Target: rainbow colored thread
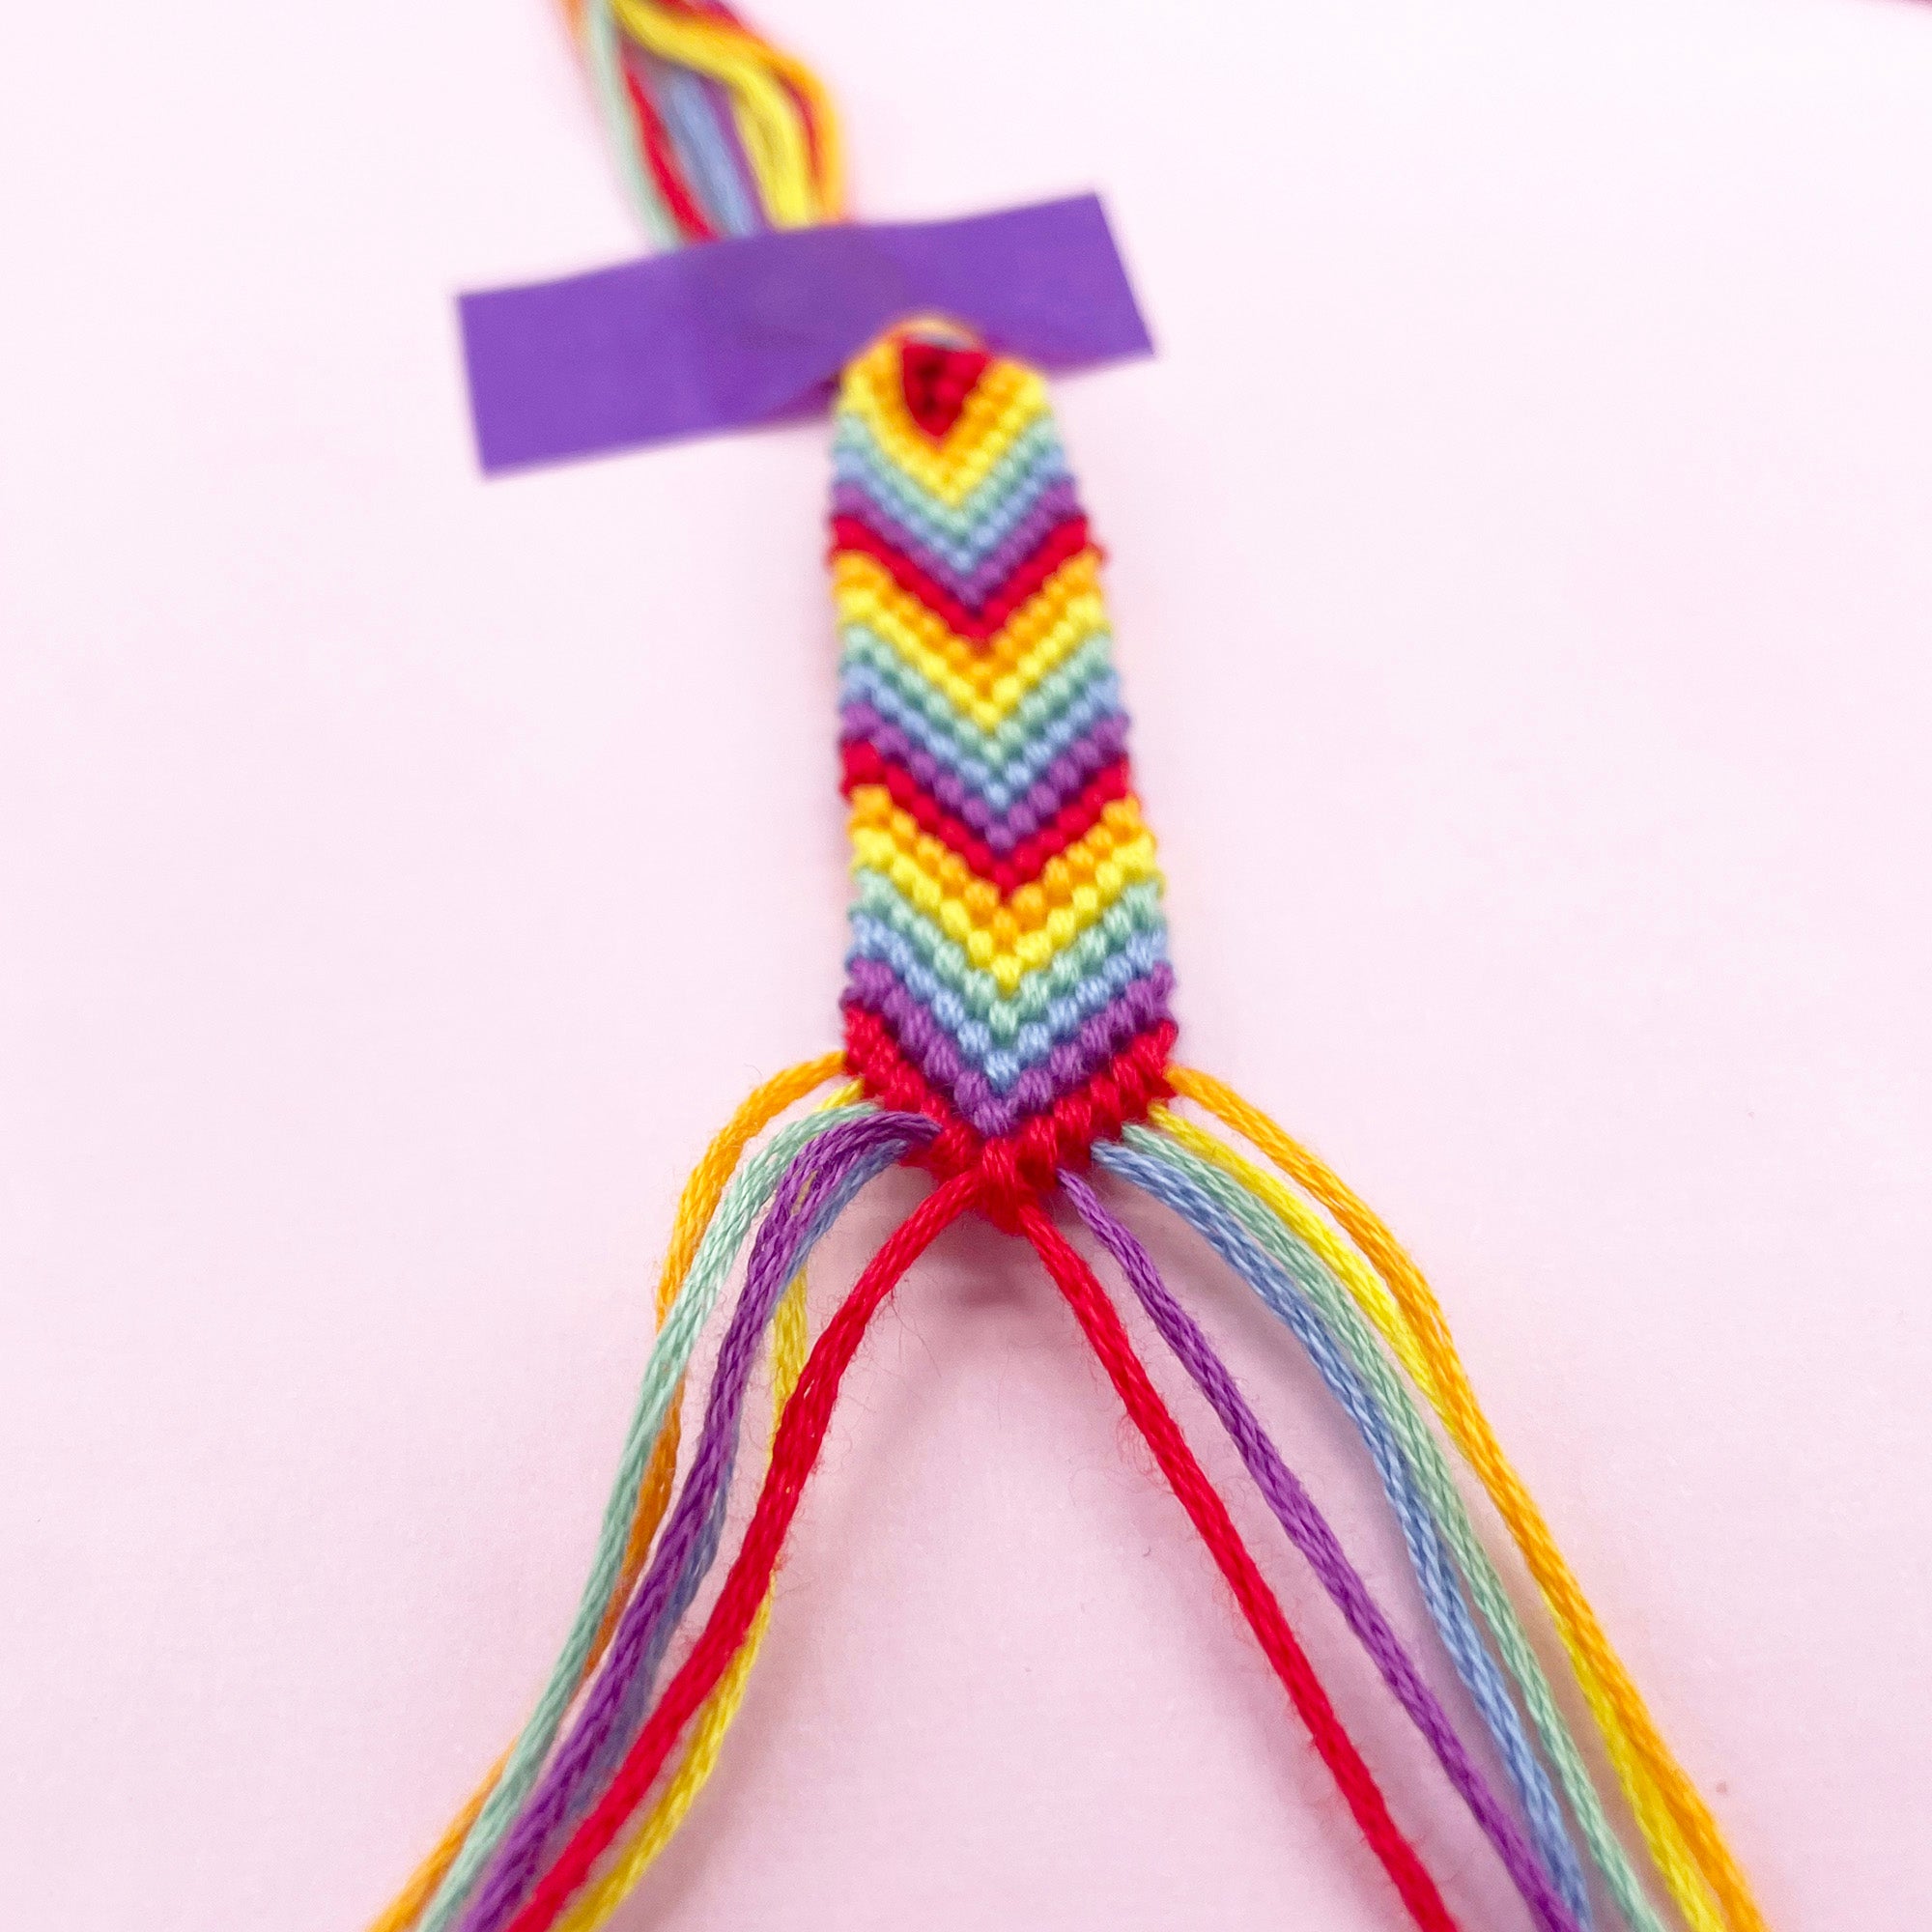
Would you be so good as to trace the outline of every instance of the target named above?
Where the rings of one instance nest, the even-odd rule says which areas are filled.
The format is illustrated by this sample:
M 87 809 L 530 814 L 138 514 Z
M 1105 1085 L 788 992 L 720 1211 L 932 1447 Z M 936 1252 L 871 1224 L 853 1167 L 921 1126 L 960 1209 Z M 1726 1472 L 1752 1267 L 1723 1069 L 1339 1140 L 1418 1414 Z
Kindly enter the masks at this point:
M 891 332 L 847 368 L 836 414 L 832 571 L 839 637 L 840 753 L 854 860 L 844 1050 L 779 1076 L 747 1101 L 688 1187 L 660 1294 L 660 1333 L 579 1615 L 531 1720 L 374 1932 L 597 1932 L 649 1867 L 711 1775 L 769 1622 L 771 1573 L 850 1353 L 905 1263 L 952 1217 L 975 1208 L 1035 1245 L 1231 1586 L 1415 1925 L 1457 1932 L 1457 1922 L 1398 1825 L 1086 1264 L 1040 1211 L 1043 1197 L 1065 1191 L 1112 1255 L 1236 1441 L 1258 1486 L 1494 1846 L 1540 1932 L 1585 1932 L 1594 1912 L 1573 1828 L 1631 1932 L 1662 1932 L 1663 1922 L 1617 1834 L 1534 1650 L 1472 1525 L 1425 1404 L 1480 1478 L 1542 1590 L 1659 1876 L 1692 1932 L 1757 1932 L 1764 1922 L 1706 1807 L 1677 1766 L 1482 1414 L 1426 1284 L 1385 1228 L 1312 1155 L 1216 1081 L 1177 1065 L 1160 869 L 1135 795 L 1098 565 L 1040 376 L 929 325 Z M 1508 1775 L 1514 1808 L 1491 1787 L 1314 1505 L 1236 1390 L 1206 1334 L 1075 1171 L 1090 1161 L 1191 1221 L 1293 1332 L 1357 1430 L 1394 1507 L 1425 1603 Z M 944 1183 L 895 1236 L 803 1365 L 803 1288 L 775 1292 L 830 1221 L 801 1205 L 836 1167 L 838 1202 L 892 1156 L 927 1166 Z M 666 1687 L 653 1674 L 715 1554 L 719 1478 L 736 1457 L 750 1350 L 777 1315 L 779 1426 L 757 1512 L 697 1644 Z M 758 1236 L 696 1458 L 680 1484 L 677 1391 L 733 1257 L 755 1224 Z M 841 1070 L 854 1080 L 831 1110 L 791 1122 L 754 1152 L 753 1137 Z M 1172 1108 L 1178 1096 L 1217 1115 L 1278 1167 L 1279 1179 Z
M 1134 789 L 1098 561 L 1039 375 L 942 322 L 894 329 L 846 368 L 835 417 L 832 572 L 839 642 L 840 761 L 854 863 L 842 1047 L 767 1080 L 717 1136 L 686 1187 L 657 1295 L 659 1324 L 579 1610 L 527 1722 L 372 1932 L 598 1932 L 647 1870 L 708 1780 L 771 1620 L 774 1570 L 853 1352 L 913 1259 L 957 1216 L 977 1211 L 1032 1245 L 1227 1583 L 1354 1821 L 1420 1932 L 1459 1926 L 1315 1674 L 1280 1605 L 1144 1368 L 1098 1278 L 1044 1209 L 1068 1201 L 1230 1435 L 1260 1492 L 1486 1834 L 1539 1932 L 1585 1932 L 1601 1893 L 1632 1932 L 1666 1926 L 1463 1501 L 1451 1450 L 1476 1477 L 1535 1583 L 1661 1887 L 1690 1932 L 1763 1932 L 1764 1920 L 1712 1814 L 1675 1759 L 1483 1413 L 1430 1287 L 1387 1228 L 1316 1155 L 1211 1076 L 1178 1065 L 1160 870 Z M 816 79 L 716 0 L 564 0 L 634 195 L 655 236 L 669 244 L 837 218 L 843 203 L 837 118 Z M 1081 1172 L 1089 1166 L 1168 1207 L 1214 1247 L 1292 1334 L 1357 1432 L 1395 1514 L 1423 1602 L 1508 1781 L 1493 1788 L 1299 1480 L 1267 1437 L 1201 1325 Z M 929 1169 L 938 1184 L 893 1232 L 808 1351 L 805 1259 L 866 1179 L 895 1159 Z M 702 1625 L 662 1685 L 668 1652 L 717 1556 L 753 1359 L 770 1343 L 774 1434 L 757 1504 Z M 679 1406 L 695 1353 L 746 1243 L 751 1253 L 687 1460 Z M 1176 1108 L 1186 1101 L 1246 1142 L 1258 1160 Z M 830 1086 L 815 1112 L 781 1117 Z
M 836 220 L 843 213 L 843 168 L 838 125 L 831 101 L 811 70 L 753 31 L 722 0 L 561 0 L 578 41 L 626 188 L 651 238 L 665 246 Z
M 893 333 L 849 365 L 839 393 L 835 433 L 832 573 L 840 641 L 840 740 L 856 886 L 844 1006 L 848 1063 L 881 1103 L 927 1114 L 945 1130 L 933 1163 L 955 1172 L 1000 1142 L 1036 1185 L 1165 1094 L 1164 1066 L 1175 1038 L 1160 870 L 1131 781 L 1126 729 L 1098 565 L 1040 376 L 1019 363 L 915 334 Z

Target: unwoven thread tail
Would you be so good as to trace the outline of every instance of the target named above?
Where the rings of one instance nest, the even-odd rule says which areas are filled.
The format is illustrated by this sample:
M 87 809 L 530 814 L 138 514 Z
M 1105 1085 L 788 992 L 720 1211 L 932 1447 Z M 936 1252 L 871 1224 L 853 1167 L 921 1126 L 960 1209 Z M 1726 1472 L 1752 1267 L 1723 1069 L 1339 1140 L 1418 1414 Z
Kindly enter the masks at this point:
M 844 1056 L 835 1051 L 785 1069 L 751 1093 L 710 1143 L 682 1190 L 666 1259 L 656 1290 L 656 1317 L 661 1324 L 681 1288 L 725 1189 L 751 1142 L 781 1114 L 841 1073 Z M 675 1405 L 645 1471 L 627 1539 L 623 1568 L 578 1682 L 582 1683 L 595 1669 L 609 1641 L 617 1611 L 638 1576 L 670 1494 L 676 1456 Z M 393 1901 L 372 1923 L 368 1932 L 407 1932 L 438 1890 L 510 1760 L 506 1748 Z
M 1727 1923 L 1737 1932 L 1765 1932 L 1765 1920 L 1710 1810 L 1670 1751 L 1521 1480 L 1504 1455 L 1468 1381 L 1439 1304 L 1420 1271 L 1379 1217 L 1322 1161 L 1223 1083 L 1195 1069 L 1176 1067 L 1171 1076 L 1175 1089 L 1252 1142 L 1334 1216 L 1384 1278 L 1427 1357 L 1443 1420 L 1498 1508 L 1557 1622 L 1585 1695 L 1665 1881 L 1690 1923 L 1700 1929 Z
M 814 1347 L 780 1426 L 770 1464 L 749 1527 L 702 1633 L 668 1686 L 605 1792 L 526 1899 L 506 1932 L 548 1932 L 652 1784 L 685 1727 L 740 1652 L 770 1585 L 777 1558 L 822 1443 L 840 1383 L 872 1315 L 920 1253 L 977 1200 L 981 1184 L 978 1176 L 965 1173 L 932 1192 L 888 1237 Z
M 1330 1219 L 1275 1175 L 1256 1166 L 1228 1144 L 1163 1105 L 1155 1106 L 1145 1128 L 1128 1128 L 1122 1140 L 1169 1166 L 1183 1162 L 1185 1175 L 1218 1207 L 1232 1212 L 1277 1261 L 1298 1246 L 1318 1265 L 1314 1280 L 1333 1282 L 1335 1293 L 1318 1299 L 1397 1432 L 1418 1478 L 1426 1506 L 1452 1552 L 1453 1564 L 1516 1684 L 1606 1886 L 1632 1932 L 1664 1932 L 1662 1921 L 1614 1830 L 1540 1663 L 1496 1571 L 1475 1531 L 1442 1449 L 1399 1376 L 1375 1348 L 1378 1335 L 1420 1390 L 1434 1386 L 1428 1366 L 1380 1277 Z M 1512 1740 L 1504 1755 L 1517 1772 Z
M 1384 1797 L 1345 1728 L 1227 1511 L 1151 1381 L 1103 1290 L 1083 1258 L 1065 1240 L 1037 1202 L 1030 1202 L 1018 1213 L 1019 1230 L 1034 1245 L 1173 1490 L 1217 1564 L 1361 1831 L 1392 1882 L 1415 1924 L 1426 1932 L 1452 1932 L 1456 1924 L 1429 1873 L 1391 1817 Z

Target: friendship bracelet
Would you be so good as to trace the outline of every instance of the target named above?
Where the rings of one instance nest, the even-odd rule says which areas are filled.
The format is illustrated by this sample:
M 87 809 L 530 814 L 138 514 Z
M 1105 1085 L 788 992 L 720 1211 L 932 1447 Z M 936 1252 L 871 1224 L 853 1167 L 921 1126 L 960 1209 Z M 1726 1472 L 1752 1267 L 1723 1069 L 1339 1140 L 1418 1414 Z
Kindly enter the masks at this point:
M 480 455 L 491 471 L 815 412 L 832 402 L 831 577 L 838 638 L 838 781 L 846 806 L 852 877 L 840 1048 L 766 1082 L 714 1142 L 687 1187 L 659 1290 L 659 1325 L 579 1607 L 529 1719 L 374 1932 L 594 1932 L 650 1864 L 710 1776 L 770 1618 L 772 1577 L 844 1375 L 878 1309 L 923 1248 L 971 1212 L 1034 1249 L 1217 1567 L 1412 1923 L 1444 1932 L 1456 1922 L 1133 1346 L 1101 1282 L 1048 1211 L 1064 1198 L 1109 1258 L 1236 1447 L 1260 1492 L 1471 1813 L 1542 1932 L 1581 1932 L 1593 1919 L 1588 1860 L 1631 1932 L 1664 1927 L 1463 1501 L 1442 1433 L 1494 1504 L 1538 1588 L 1642 1838 L 1641 1854 L 1691 1932 L 1759 1932 L 1764 1920 L 1709 1808 L 1676 1761 L 1479 1406 L 1433 1293 L 1385 1226 L 1314 1155 L 1217 1080 L 1180 1065 L 1158 855 L 1137 793 L 1099 563 L 1042 373 L 1148 352 L 1150 343 L 1098 204 L 1090 197 L 944 224 L 847 225 L 838 117 L 817 78 L 717 0 L 562 0 L 627 186 L 663 256 L 559 283 L 465 298 L 463 316 Z M 1291 1332 L 1354 1426 L 1393 1511 L 1433 1628 L 1508 1777 L 1494 1786 L 1188 1308 L 1086 1176 L 1093 1168 L 1159 1201 L 1213 1246 Z M 886 1239 L 808 1353 L 804 1262 L 867 1181 L 895 1163 L 923 1170 L 931 1190 Z M 775 1426 L 757 1502 L 704 1623 L 665 1676 L 720 1547 L 754 1363 L 771 1332 Z M 724 1327 L 688 1463 L 677 1415 L 687 1372 L 748 1237 L 746 1282 Z M 1204 1108 L 1275 1168 L 1272 1172 L 1174 1109 L 1177 1098 Z M 784 1115 L 839 1079 L 847 1084 L 812 1114 Z

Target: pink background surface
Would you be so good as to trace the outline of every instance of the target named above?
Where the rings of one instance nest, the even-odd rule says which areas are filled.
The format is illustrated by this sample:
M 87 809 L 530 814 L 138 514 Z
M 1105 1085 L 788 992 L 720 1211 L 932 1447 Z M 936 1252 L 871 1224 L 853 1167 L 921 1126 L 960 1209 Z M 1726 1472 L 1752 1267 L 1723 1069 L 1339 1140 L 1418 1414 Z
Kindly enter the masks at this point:
M 753 1077 L 832 1042 L 843 900 L 820 542 L 825 438 L 812 427 L 483 486 L 469 451 L 450 295 L 617 258 L 635 244 L 553 18 L 538 3 L 247 8 L 31 9 L 0 77 L 9 327 L 0 371 L 0 1182 L 1 1917 L 30 1932 L 338 1932 L 375 1910 L 523 1715 L 571 1606 L 647 1337 L 647 1292 L 683 1170 Z M 1063 390 L 1064 419 L 1103 536 L 1148 806 L 1165 840 L 1187 1052 L 1274 1107 L 1387 1211 L 1435 1274 L 1497 1425 L 1784 1932 L 1903 1932 L 1932 1914 L 1926 1256 L 1932 542 L 1932 14 L 1858 0 L 1240 6 L 1185 36 L 1186 9 L 990 0 L 966 14 L 799 0 L 769 12 L 841 94 L 867 213 L 937 215 L 1097 184 L 1109 195 L 1164 355 Z M 867 1346 L 799 1527 L 771 1643 L 715 1786 L 624 1925 L 1391 1928 L 1394 1907 L 1215 1580 L 1036 1269 L 980 1229 L 948 1239 Z M 1422 1619 L 1362 1460 L 1285 1339 L 1178 1233 L 1156 1244 L 1410 1632 Z M 1493 1865 L 1301 1571 L 1244 1497 L 1240 1518 L 1467 1925 L 1521 1924 Z M 908 1193 L 896 1181 L 860 1210 L 820 1271 L 820 1313 Z

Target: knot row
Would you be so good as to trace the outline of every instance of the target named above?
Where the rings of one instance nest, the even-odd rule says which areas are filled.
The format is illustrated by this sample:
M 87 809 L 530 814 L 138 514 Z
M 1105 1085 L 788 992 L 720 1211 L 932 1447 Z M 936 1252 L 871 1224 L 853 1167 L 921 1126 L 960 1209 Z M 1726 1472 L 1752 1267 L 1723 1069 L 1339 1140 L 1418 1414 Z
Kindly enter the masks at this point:
M 945 1182 L 965 1172 L 979 1172 L 985 1185 L 980 1209 L 1006 1232 L 1016 1232 L 1020 1209 L 1053 1191 L 1063 1167 L 1084 1168 L 1094 1144 L 1118 1138 L 1124 1126 L 1145 1118 L 1150 1107 L 1173 1093 L 1166 1068 L 1178 1030 L 1166 1020 L 1135 1037 L 1080 1087 L 1028 1119 L 1010 1134 L 984 1138 L 963 1120 L 897 1049 L 887 1029 L 864 1009 L 847 1009 L 847 1067 L 864 1083 L 867 1095 L 892 1110 L 920 1113 L 939 1123 L 940 1133 L 927 1145 L 905 1156 Z

